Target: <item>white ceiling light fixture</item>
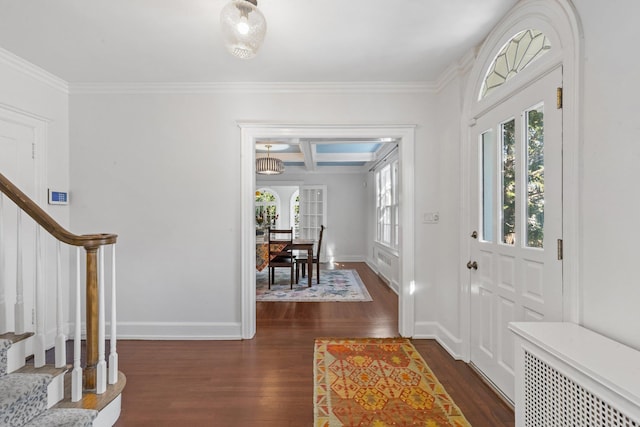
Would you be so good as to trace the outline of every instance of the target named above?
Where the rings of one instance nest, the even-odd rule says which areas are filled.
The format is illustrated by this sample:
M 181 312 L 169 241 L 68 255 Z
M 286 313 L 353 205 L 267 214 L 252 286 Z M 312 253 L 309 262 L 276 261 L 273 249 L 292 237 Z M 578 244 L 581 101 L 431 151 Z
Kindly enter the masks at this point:
M 257 0 L 233 0 L 221 10 L 220 20 L 223 36 L 226 47 L 232 55 L 242 59 L 249 59 L 255 56 L 265 37 L 267 26 L 264 15 L 257 9 Z
M 271 158 L 269 152 L 271 145 L 269 144 L 264 145 L 267 149 L 267 157 L 256 158 L 256 173 L 266 175 L 273 175 L 282 174 L 284 171 L 284 164 L 282 160 L 277 158 Z

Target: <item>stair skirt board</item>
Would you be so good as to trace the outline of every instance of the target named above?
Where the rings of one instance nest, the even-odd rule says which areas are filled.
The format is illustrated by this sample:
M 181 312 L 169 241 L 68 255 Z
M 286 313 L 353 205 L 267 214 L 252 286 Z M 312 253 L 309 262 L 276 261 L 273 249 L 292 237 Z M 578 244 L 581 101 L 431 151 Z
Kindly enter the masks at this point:
M 27 353 L 26 344 L 27 346 L 27 340 L 23 340 L 16 342 L 12 343 L 7 352 L 7 372 L 12 372 L 17 370 L 25 365 L 25 356 Z
M 93 422 L 92 427 L 112 427 L 116 422 L 120 416 L 121 410 L 121 399 L 122 395 L 120 394 L 115 398 L 105 407 L 100 411 L 98 415 Z
M 47 387 L 47 409 L 52 407 L 64 398 L 64 374 L 61 374 L 54 377 Z

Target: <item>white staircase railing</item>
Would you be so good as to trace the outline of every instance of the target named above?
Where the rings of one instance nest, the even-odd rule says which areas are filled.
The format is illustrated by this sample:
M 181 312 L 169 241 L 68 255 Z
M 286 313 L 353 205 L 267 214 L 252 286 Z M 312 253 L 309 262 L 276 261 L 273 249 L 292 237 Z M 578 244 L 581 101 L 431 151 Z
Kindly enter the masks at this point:
M 0 173 L 0 334 L 12 332 L 16 334 L 33 333 L 29 346 L 36 367 L 44 366 L 48 350 L 54 349 L 56 367 L 65 367 L 67 362 L 67 337 L 73 335 L 72 401 L 82 400 L 83 390 L 103 394 L 109 385 L 118 383 L 118 357 L 116 349 L 116 277 L 115 252 L 116 234 L 75 235 L 66 230 Z M 109 337 L 106 335 L 107 297 L 111 300 Z M 85 342 L 86 364 L 81 366 L 82 338 Z M 110 353 L 107 360 L 105 353 L 105 340 L 110 339 Z M 110 256 L 106 265 L 105 252 L 108 247 Z M 86 260 L 82 260 L 81 248 L 84 248 Z M 110 287 L 105 283 L 106 276 L 110 276 Z

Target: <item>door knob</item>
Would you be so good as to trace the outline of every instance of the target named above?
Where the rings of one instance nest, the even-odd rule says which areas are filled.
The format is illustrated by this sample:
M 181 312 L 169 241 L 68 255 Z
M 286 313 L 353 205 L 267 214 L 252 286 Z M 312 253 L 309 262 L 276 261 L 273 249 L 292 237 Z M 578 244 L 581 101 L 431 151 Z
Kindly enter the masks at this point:
M 478 235 L 477 231 L 473 231 L 470 236 L 475 239 L 477 239 Z
M 478 270 L 478 265 L 476 261 L 469 261 L 466 265 L 468 269 Z

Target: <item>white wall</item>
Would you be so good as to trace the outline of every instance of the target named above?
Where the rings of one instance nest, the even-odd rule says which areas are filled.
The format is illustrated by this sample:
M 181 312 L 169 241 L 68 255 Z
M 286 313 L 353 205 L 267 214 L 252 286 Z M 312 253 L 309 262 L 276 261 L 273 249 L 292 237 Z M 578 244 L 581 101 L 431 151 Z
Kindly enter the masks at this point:
M 47 199 L 47 188 L 65 191 L 69 189 L 69 149 L 68 126 L 68 99 L 66 83 L 55 77 L 25 62 L 0 48 L 0 108 L 47 123 L 43 147 L 39 147 L 39 154 L 47 153 L 43 168 L 38 173 L 43 174 L 43 187 L 40 194 L 35 195 L 35 201 L 41 203 Z M 47 300 L 51 303 L 47 308 L 47 330 L 51 335 L 55 329 L 55 249 L 53 241 L 45 231 L 43 235 L 46 273 L 44 279 Z M 50 206 L 45 203 L 40 206 L 64 227 L 69 227 L 69 206 Z M 33 290 L 33 283 L 28 282 L 28 278 L 34 278 L 33 273 L 25 273 L 25 313 L 31 313 Z M 13 307 L 15 295 L 15 283 L 9 283 L 6 295 L 9 304 L 8 315 L 13 319 Z M 25 267 L 29 266 L 31 258 L 30 254 L 25 254 Z M 27 330 L 33 330 L 30 323 L 31 316 L 27 314 Z M 63 273 L 63 282 L 67 283 L 66 269 Z M 64 264 L 66 266 L 66 252 L 63 252 Z M 6 201 L 6 209 L 13 205 Z M 69 293 L 65 287 L 63 298 Z M 6 269 L 13 268 L 7 264 Z M 13 326 L 12 320 L 8 325 Z M 29 223 L 25 217 L 25 224 Z M 65 315 L 68 319 L 69 312 Z
M 26 114 L 35 116 L 39 119 L 48 121 L 46 143 L 46 150 L 48 154 L 45 178 L 46 185 L 56 189 L 64 190 L 69 188 L 69 170 L 68 97 L 64 82 L 51 75 L 30 65 L 0 48 L 0 106 Z M 69 206 L 52 206 L 46 205 L 45 210 L 64 226 L 68 226 L 69 214 Z M 37 196 L 46 200 L 46 194 Z
M 366 195 L 368 188 L 363 185 L 367 182 L 366 174 L 350 173 L 335 173 L 328 174 L 320 173 L 300 174 L 286 172 L 282 175 L 270 177 L 261 182 L 296 181 L 306 185 L 327 185 L 327 219 L 323 239 L 323 252 L 329 260 L 339 261 L 364 261 L 366 252 L 367 212 L 370 207 L 366 203 Z
M 257 94 L 227 93 L 201 95 L 177 94 L 71 94 L 71 172 L 75 201 L 71 219 L 75 229 L 112 231 L 119 234 L 119 332 L 125 337 L 240 337 L 240 142 L 236 121 L 319 123 L 369 123 L 416 124 L 417 153 L 422 157 L 428 136 L 425 126 L 429 119 L 428 93 L 345 93 L 307 94 L 301 93 Z M 363 256 L 366 250 L 361 242 L 349 236 L 365 235 L 365 219 L 354 224 L 347 224 L 329 213 L 327 233 L 328 249 L 332 239 L 345 238 L 344 243 L 333 242 L 341 252 L 336 257 Z M 324 182 L 329 185 L 328 208 L 339 216 L 345 214 L 332 209 L 353 200 L 353 194 L 359 194 L 364 204 L 363 178 L 335 178 Z M 426 159 L 420 162 L 420 168 L 434 166 Z M 345 192 L 335 191 L 334 186 L 342 186 Z
M 416 320 L 425 335 L 436 332 L 454 344 L 459 335 L 458 285 L 467 278 L 457 278 L 459 267 L 453 256 L 459 252 L 457 235 L 465 229 L 458 216 L 459 139 L 460 79 L 454 79 L 437 94 L 257 94 L 235 93 L 191 95 L 148 94 L 144 95 L 71 95 L 71 114 L 67 116 L 67 95 L 9 66 L 0 63 L 0 102 L 51 118 L 47 179 L 51 186 L 68 187 L 67 117 L 71 130 L 72 232 L 113 231 L 119 233 L 120 316 L 125 336 L 239 336 L 239 133 L 235 120 L 322 123 L 418 123 L 416 135 Z M 640 232 L 633 220 L 640 207 L 634 175 L 640 160 L 638 115 L 640 108 L 637 79 L 640 63 L 634 53 L 639 32 L 633 18 L 640 13 L 640 3 L 630 1 L 600 2 L 573 0 L 584 29 L 584 81 L 581 174 L 582 247 L 580 297 L 584 325 L 640 349 L 636 325 L 640 323 L 640 293 L 635 270 Z M 421 224 L 424 212 L 440 211 L 440 224 Z M 51 213 L 65 224 L 68 208 L 58 207 Z
M 640 349 L 640 335 L 637 330 L 640 323 L 640 288 L 638 274 L 640 231 L 636 219 L 640 210 L 640 200 L 637 181 L 640 162 L 640 84 L 637 79 L 640 74 L 640 59 L 636 54 L 640 31 L 635 18 L 640 15 L 640 3 L 635 1 L 596 2 L 588 0 L 573 0 L 581 19 L 584 32 L 584 107 L 582 149 L 582 196 L 583 228 L 581 281 L 582 285 L 582 318 L 585 326 Z
M 579 287 L 580 319 L 585 326 L 640 350 L 640 337 L 637 326 L 640 322 L 640 312 L 637 308 L 640 297 L 636 268 L 639 252 L 640 228 L 635 225 L 634 218 L 640 209 L 635 173 L 640 163 L 640 126 L 637 117 L 640 112 L 640 87 L 636 77 L 640 74 L 640 59 L 633 54 L 640 32 L 633 17 L 640 15 L 640 3 L 631 1 L 595 2 L 588 0 L 573 0 L 583 28 L 584 70 L 583 115 L 583 136 L 580 142 L 581 253 Z M 460 285 L 469 279 L 466 274 L 459 277 L 460 268 L 454 261 L 461 248 L 456 248 L 460 233 L 468 231 L 465 224 L 461 224 L 458 212 L 460 119 L 462 108 L 461 87 L 467 76 L 453 78 L 436 96 L 437 105 L 435 137 L 439 145 L 431 150 L 428 157 L 439 159 L 430 178 L 437 178 L 438 186 L 433 198 L 416 196 L 416 218 L 422 234 L 417 240 L 417 253 L 428 254 L 424 264 L 416 262 L 417 276 L 433 278 L 435 282 L 424 285 L 434 292 L 420 292 L 416 298 L 416 333 L 423 336 L 436 336 L 455 353 L 459 337 L 459 294 Z M 440 209 L 441 222 L 436 226 L 419 224 L 422 212 Z M 430 303 L 425 298 L 433 298 L 429 311 L 420 309 Z M 420 177 L 416 182 L 416 194 L 420 193 Z M 426 270 L 434 270 L 436 274 L 428 275 Z M 433 247 L 426 239 L 436 242 Z
M 436 94 L 436 103 L 438 107 L 433 116 L 436 127 L 433 143 L 429 145 L 429 152 L 422 157 L 435 159 L 435 167 L 423 171 L 422 178 L 416 179 L 416 193 L 426 195 L 416 198 L 416 215 L 417 227 L 420 237 L 416 239 L 417 253 L 423 254 L 423 258 L 416 263 L 417 276 L 429 279 L 422 284 L 428 291 L 418 293 L 415 306 L 424 308 L 416 311 L 416 336 L 435 337 L 453 354 L 460 355 L 461 332 L 460 317 L 460 298 L 461 280 L 469 280 L 469 276 L 460 277 L 460 233 L 466 231 L 467 226 L 461 223 L 461 207 L 460 180 L 462 172 L 460 166 L 461 150 L 460 120 L 462 104 L 463 82 L 466 76 L 458 76 Z M 437 223 L 424 222 L 424 213 L 436 213 L 440 216 Z

